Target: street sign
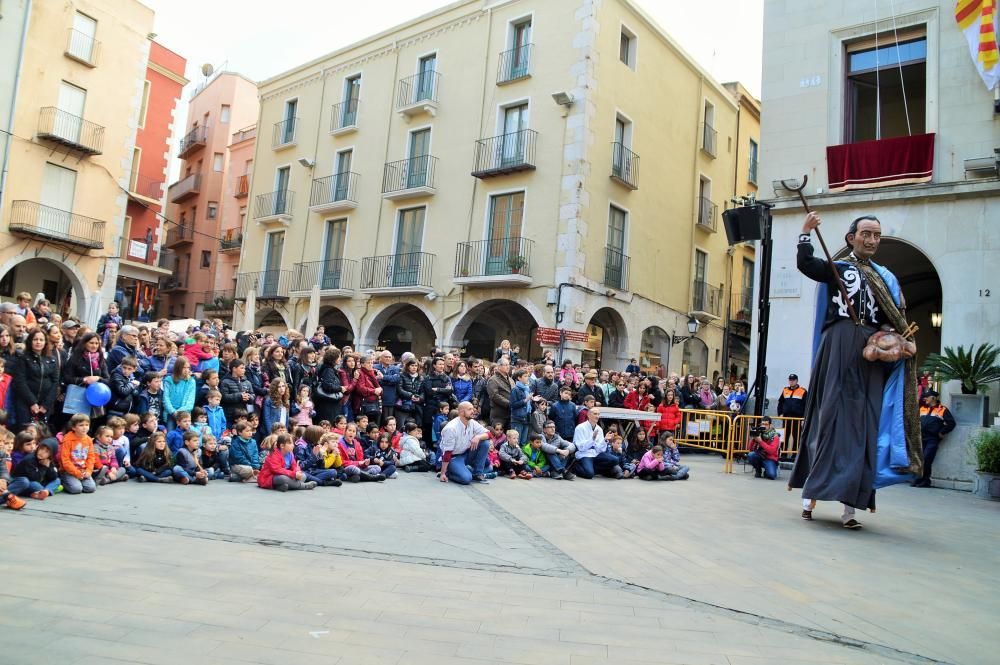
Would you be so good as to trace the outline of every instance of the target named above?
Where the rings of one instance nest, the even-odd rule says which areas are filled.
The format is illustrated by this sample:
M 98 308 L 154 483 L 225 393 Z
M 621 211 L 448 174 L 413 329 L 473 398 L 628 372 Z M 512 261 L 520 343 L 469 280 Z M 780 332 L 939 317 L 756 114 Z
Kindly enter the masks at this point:
M 536 340 L 541 344 L 546 344 L 551 345 L 561 343 L 565 338 L 565 341 L 579 342 L 583 343 L 589 341 L 590 335 L 585 332 L 578 332 L 553 328 L 547 328 L 539 327 L 536 332 Z

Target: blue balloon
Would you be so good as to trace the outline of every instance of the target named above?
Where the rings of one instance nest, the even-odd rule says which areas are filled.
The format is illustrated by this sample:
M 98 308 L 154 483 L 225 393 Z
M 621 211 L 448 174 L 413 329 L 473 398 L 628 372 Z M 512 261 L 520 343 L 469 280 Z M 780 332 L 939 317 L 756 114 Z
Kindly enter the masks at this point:
M 110 388 L 105 384 L 100 382 L 96 382 L 89 385 L 86 390 L 86 397 L 89 404 L 94 407 L 102 407 L 110 401 L 112 395 Z

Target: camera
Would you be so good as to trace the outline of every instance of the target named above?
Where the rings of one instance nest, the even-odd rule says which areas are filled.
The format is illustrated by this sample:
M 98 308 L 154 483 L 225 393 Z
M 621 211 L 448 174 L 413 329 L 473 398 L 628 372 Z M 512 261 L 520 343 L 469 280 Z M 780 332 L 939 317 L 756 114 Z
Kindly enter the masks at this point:
M 751 438 L 757 438 L 761 437 L 766 432 L 766 428 L 762 426 L 754 426 L 749 429 L 749 433 Z

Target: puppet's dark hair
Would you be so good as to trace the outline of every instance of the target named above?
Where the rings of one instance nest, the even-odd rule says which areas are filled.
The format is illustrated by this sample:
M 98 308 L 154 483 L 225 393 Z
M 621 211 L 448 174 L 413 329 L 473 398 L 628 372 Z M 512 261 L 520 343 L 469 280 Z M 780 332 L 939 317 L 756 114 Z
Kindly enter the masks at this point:
M 848 236 L 856 234 L 860 221 L 875 221 L 881 224 L 880 220 L 875 215 L 864 215 L 857 218 L 852 221 L 847 232 L 844 237 L 844 238 L 849 250 L 851 247 L 851 243 L 848 238 Z

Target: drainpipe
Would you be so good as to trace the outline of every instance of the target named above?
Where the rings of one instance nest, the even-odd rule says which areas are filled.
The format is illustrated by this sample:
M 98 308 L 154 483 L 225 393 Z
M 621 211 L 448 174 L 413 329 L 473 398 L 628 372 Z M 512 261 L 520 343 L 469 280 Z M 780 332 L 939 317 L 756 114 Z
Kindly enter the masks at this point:
M 315 134 L 314 148 L 312 160 L 313 165 L 310 175 L 309 189 L 310 194 L 318 157 L 318 144 L 324 116 L 326 90 L 328 81 L 327 71 L 325 67 L 321 72 L 322 81 L 320 107 L 317 120 L 317 128 Z M 314 331 L 318 325 L 318 288 L 313 288 L 310 294 L 310 299 L 304 333 L 308 335 L 308 331 Z M 307 215 L 300 255 L 300 264 L 304 262 L 305 247 L 307 243 L 308 233 L 309 215 Z M 298 315 L 299 302 L 297 302 L 293 312 L 295 318 L 292 322 L 293 328 Z M 316 312 L 316 320 L 313 320 L 311 315 Z M 314 298 L 317 302 L 315 308 L 313 302 Z
M 9 112 L 8 122 L 4 134 L 4 154 L 2 166 L 0 166 L 0 215 L 2 215 L 7 179 L 11 140 L 13 136 L 12 132 L 14 127 L 15 111 L 24 56 L 32 5 L 31 0 L 26 0 L 26 4 L 24 16 L 22 23 L 22 32 Z

